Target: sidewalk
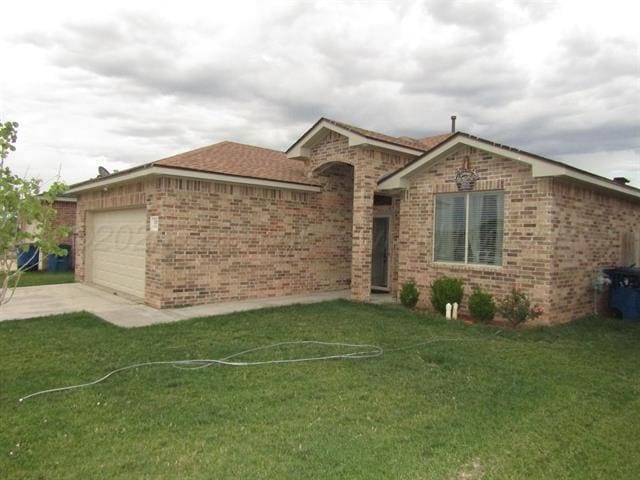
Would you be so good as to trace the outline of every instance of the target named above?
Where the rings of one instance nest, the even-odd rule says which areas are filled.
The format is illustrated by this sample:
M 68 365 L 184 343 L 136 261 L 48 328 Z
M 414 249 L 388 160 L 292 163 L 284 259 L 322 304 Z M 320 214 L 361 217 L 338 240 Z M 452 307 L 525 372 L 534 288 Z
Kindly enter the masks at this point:
M 351 294 L 348 290 L 289 296 L 275 297 L 211 304 L 189 307 L 158 310 L 145 305 L 136 300 L 128 298 L 88 285 L 77 283 L 27 287 L 18 288 L 13 299 L 8 303 L 0 307 L 0 321 L 7 320 L 22 319 L 81 311 L 87 311 L 100 317 L 106 321 L 122 327 L 139 327 L 159 323 L 165 323 L 197 317 L 218 315 L 263 308 L 299 304 L 306 304 L 338 299 L 349 299 Z

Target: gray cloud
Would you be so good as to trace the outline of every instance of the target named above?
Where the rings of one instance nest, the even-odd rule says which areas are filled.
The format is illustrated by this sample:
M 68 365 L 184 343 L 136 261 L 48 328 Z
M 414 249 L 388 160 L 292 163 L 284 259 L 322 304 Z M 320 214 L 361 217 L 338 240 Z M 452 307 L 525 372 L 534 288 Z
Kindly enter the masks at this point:
M 510 25 L 509 19 L 501 9 L 496 7 L 496 2 L 491 0 L 480 0 L 472 2 L 456 0 L 429 0 L 425 2 L 427 12 L 437 21 L 457 26 L 461 29 L 460 35 L 467 36 L 469 40 L 473 40 L 482 43 L 501 42 Z
M 466 55 L 460 56 L 455 63 L 448 61 L 441 63 L 436 58 L 421 63 L 419 72 L 409 78 L 403 88 L 408 93 L 428 93 L 432 95 L 444 96 L 455 99 L 457 103 L 470 103 L 479 107 L 498 106 L 509 102 L 522 96 L 528 84 L 528 80 L 525 74 L 512 66 L 508 60 L 498 52 L 492 49 L 482 49 L 463 46 L 459 46 L 460 51 L 466 51 Z
M 76 135 L 56 135 L 57 150 L 45 149 L 46 135 L 30 138 L 23 147 L 47 151 L 52 163 L 67 162 L 72 180 L 79 180 L 88 162 L 118 166 L 139 163 L 225 139 L 284 149 L 322 115 L 397 135 L 423 136 L 448 131 L 450 114 L 457 113 L 463 130 L 550 156 L 564 155 L 574 160 L 591 152 L 618 151 L 632 152 L 639 147 L 640 92 L 638 84 L 637 39 L 624 34 L 604 35 L 591 26 L 567 27 L 538 68 L 527 64 L 525 52 L 513 51 L 513 38 L 522 28 L 533 28 L 556 16 L 556 3 L 523 0 L 509 3 L 432 0 L 354 4 L 285 3 L 259 7 L 250 15 L 240 12 L 175 19 L 158 12 L 122 10 L 99 19 L 73 19 L 44 31 L 21 33 L 9 41 L 44 57 L 47 63 L 41 67 L 48 75 L 41 86 L 13 103 L 13 111 L 27 116 L 26 129 L 44 125 L 42 117 L 54 118 L 79 130 Z M 611 170 L 630 168 L 622 159 Z
M 635 89 L 634 95 L 638 95 L 638 86 L 637 79 L 640 74 L 639 47 L 638 43 L 623 37 L 609 38 L 600 38 L 594 35 L 592 31 L 575 31 L 565 36 L 559 46 L 559 51 L 556 57 L 551 59 L 552 68 L 539 87 L 544 92 L 558 94 L 586 90 L 602 84 L 625 78 L 634 79 Z
M 614 125 L 602 124 L 571 128 L 559 125 L 555 122 L 551 121 L 545 125 L 533 122 L 519 125 L 517 132 L 512 130 L 505 135 L 505 141 L 522 145 L 526 145 L 528 149 L 541 154 L 553 155 L 576 154 L 581 154 L 593 151 L 612 151 L 626 149 L 640 144 L 640 136 L 637 125 L 630 122 Z M 538 130 L 534 139 L 523 134 L 527 127 Z

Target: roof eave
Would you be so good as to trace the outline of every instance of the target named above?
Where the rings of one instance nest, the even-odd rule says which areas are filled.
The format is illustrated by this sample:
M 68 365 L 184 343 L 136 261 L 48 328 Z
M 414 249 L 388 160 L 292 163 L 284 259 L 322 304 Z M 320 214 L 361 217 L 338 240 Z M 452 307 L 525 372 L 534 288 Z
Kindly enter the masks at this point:
M 209 172 L 173 167 L 152 165 L 147 168 L 130 170 L 120 175 L 104 177 L 72 186 L 66 193 L 76 195 L 94 190 L 107 189 L 114 186 L 153 177 L 162 176 L 180 177 L 206 181 L 217 181 L 223 183 L 246 185 L 257 187 L 313 192 L 319 192 L 323 189 L 316 185 L 285 181 Z
M 403 168 L 379 181 L 378 189 L 382 191 L 389 190 L 406 189 L 409 184 L 410 177 L 417 171 L 456 146 L 462 144 L 493 153 L 500 156 L 531 165 L 533 178 L 548 177 L 561 177 L 609 191 L 640 199 L 640 190 L 630 187 L 616 184 L 608 179 L 544 157 L 501 145 L 462 132 L 458 132 Z
M 393 143 L 371 138 L 335 124 L 329 121 L 323 117 L 319 120 L 292 145 L 286 152 L 287 156 L 292 159 L 308 158 L 310 154 L 310 149 L 322 134 L 324 130 L 334 131 L 347 138 L 349 147 L 369 147 L 376 148 L 403 153 L 415 156 L 422 155 L 425 150 L 416 149 L 400 145 Z

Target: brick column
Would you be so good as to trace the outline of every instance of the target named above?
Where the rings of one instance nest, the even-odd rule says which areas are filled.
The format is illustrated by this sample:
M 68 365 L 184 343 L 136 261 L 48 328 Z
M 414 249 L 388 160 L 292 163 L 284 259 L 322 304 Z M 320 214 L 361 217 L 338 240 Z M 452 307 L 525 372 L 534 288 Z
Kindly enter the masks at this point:
M 352 235 L 351 289 L 352 299 L 360 301 L 368 301 L 370 297 L 371 287 L 372 226 L 373 220 L 373 197 L 376 185 L 376 178 L 374 172 L 366 165 L 357 165 L 354 170 L 353 214 Z
M 84 206 L 80 199 L 77 204 L 76 212 L 75 229 L 76 232 L 74 244 L 74 251 L 72 252 L 74 256 L 74 264 L 75 280 L 78 282 L 83 282 L 86 280 L 85 275 L 85 265 L 86 227 L 86 216 Z

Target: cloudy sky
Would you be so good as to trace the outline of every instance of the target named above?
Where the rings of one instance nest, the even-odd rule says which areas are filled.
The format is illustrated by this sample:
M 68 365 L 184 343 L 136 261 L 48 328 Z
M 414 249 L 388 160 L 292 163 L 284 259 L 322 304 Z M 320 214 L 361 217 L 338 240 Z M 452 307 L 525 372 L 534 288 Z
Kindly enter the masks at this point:
M 69 184 L 96 175 L 98 165 L 117 170 L 226 139 L 284 150 L 322 115 L 388 134 L 418 136 L 447 132 L 450 114 L 458 114 L 458 129 L 543 155 L 610 177 L 625 176 L 640 187 L 640 8 L 635 1 L 450 0 L 398 1 L 306 1 L 160 2 L 114 1 L 104 2 L 10 2 L 2 5 L 0 97 L 0 119 L 20 122 L 18 149 L 9 159 L 14 170 L 49 181 L 58 171 Z

